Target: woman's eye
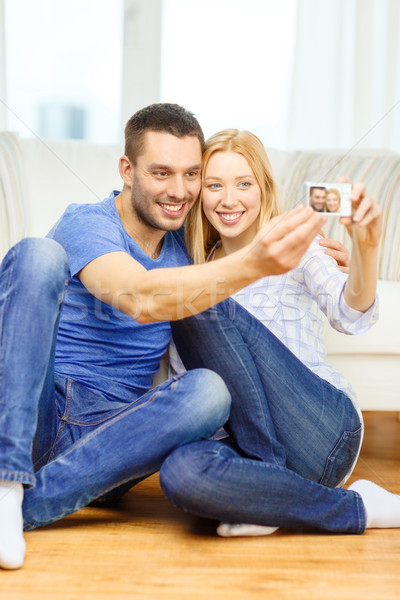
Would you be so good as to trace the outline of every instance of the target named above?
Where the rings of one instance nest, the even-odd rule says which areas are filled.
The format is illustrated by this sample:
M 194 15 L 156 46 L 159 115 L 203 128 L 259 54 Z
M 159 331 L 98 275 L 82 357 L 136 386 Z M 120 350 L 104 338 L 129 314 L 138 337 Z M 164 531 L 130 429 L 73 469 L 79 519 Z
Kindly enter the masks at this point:
M 217 183 L 215 183 L 207 185 L 207 188 L 213 190 L 215 190 L 220 189 L 221 185 Z
M 240 182 L 238 186 L 239 188 L 243 188 L 245 189 L 251 186 L 251 183 L 249 182 Z

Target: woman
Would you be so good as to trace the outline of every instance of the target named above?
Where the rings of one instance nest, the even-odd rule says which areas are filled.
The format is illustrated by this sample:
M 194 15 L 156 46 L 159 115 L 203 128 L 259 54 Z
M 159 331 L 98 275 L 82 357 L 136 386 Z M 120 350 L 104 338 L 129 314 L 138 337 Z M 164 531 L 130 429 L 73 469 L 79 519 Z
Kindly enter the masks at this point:
M 339 191 L 334 188 L 332 188 L 327 190 L 326 203 L 326 211 L 329 213 L 339 213 L 340 211 L 340 204 L 341 200 Z
M 358 481 L 347 490 L 340 488 L 354 467 L 361 445 L 363 429 L 361 413 L 349 383 L 324 361 L 325 354 L 322 338 L 324 312 L 335 328 L 346 333 L 359 333 L 367 330 L 375 320 L 376 263 L 381 227 L 381 213 L 378 205 L 366 196 L 364 186 L 360 184 L 352 188 L 353 218 L 342 219 L 356 239 L 359 252 L 352 254 L 348 278 L 315 240 L 296 269 L 284 275 L 266 277 L 206 312 L 173 324 L 174 339 L 186 369 L 205 366 L 222 375 L 232 395 L 231 415 L 226 428 L 231 437 L 224 441 L 210 440 L 189 444 L 173 452 L 161 467 L 160 480 L 167 497 L 175 504 L 198 515 L 227 522 L 217 529 L 221 535 L 270 533 L 279 527 L 310 527 L 333 532 L 362 533 L 366 527 L 400 527 L 400 498 L 367 481 Z M 260 140 L 248 132 L 226 129 L 208 140 L 203 160 L 203 185 L 201 201 L 187 222 L 187 243 L 195 261 L 216 260 L 259 240 L 259 228 L 270 220 L 272 228 L 280 214 L 277 191 L 267 156 Z M 253 525 L 231 525 L 227 523 L 249 523 Z

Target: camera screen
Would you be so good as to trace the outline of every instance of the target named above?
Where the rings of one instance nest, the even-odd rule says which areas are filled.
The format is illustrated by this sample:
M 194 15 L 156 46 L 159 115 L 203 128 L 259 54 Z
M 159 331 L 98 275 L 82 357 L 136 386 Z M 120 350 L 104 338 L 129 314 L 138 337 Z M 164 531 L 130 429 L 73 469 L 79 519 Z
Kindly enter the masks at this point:
M 331 182 L 305 182 L 307 202 L 315 211 L 323 213 L 327 216 L 351 216 L 352 210 L 350 197 L 351 189 L 351 184 L 347 183 Z

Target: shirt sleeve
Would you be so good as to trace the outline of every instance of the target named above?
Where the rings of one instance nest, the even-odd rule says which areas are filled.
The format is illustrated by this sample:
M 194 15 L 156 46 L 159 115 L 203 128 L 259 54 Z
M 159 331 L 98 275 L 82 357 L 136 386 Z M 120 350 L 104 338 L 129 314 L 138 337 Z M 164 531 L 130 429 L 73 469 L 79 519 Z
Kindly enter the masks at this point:
M 379 304 L 377 296 L 371 307 L 365 313 L 349 307 L 344 298 L 344 289 L 347 279 L 347 275 L 341 272 L 333 258 L 326 255 L 323 248 L 318 245 L 314 244 L 310 250 L 303 268 L 305 282 L 312 296 L 326 316 L 332 327 L 340 332 L 351 335 L 365 333 L 378 320 L 379 312 Z
M 89 206 L 81 206 L 74 209 L 67 210 L 53 229 L 48 235 L 63 246 L 66 252 L 72 277 L 90 262 L 98 257 L 111 252 L 126 251 L 119 227 L 106 212 Z

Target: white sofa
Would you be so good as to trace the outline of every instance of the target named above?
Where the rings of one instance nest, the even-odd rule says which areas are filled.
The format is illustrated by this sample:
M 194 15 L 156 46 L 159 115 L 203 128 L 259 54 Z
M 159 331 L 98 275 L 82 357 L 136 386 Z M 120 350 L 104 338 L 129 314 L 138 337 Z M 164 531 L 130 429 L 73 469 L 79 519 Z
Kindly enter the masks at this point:
M 400 284 L 399 280 L 400 248 L 400 156 L 392 152 L 354 151 L 350 154 L 335 152 L 285 152 L 270 150 L 269 154 L 277 178 L 281 186 L 284 206 L 288 207 L 297 202 L 301 193 L 301 183 L 305 180 L 334 180 L 338 174 L 344 174 L 355 180 L 365 180 L 371 194 L 382 203 L 385 229 L 381 256 L 379 289 L 380 301 L 380 321 L 367 334 L 359 336 L 344 336 L 327 327 L 326 338 L 329 362 L 349 379 L 357 393 L 362 410 L 400 410 Z M 44 236 L 69 204 L 73 202 L 83 203 L 100 201 L 113 189 L 121 189 L 117 163 L 123 149 L 117 146 L 102 146 L 79 141 L 56 141 L 32 139 L 20 139 L 12 133 L 1 133 L 0 141 L 0 256 L 4 255 L 10 246 L 26 235 Z M 327 233 L 339 239 L 343 236 L 336 219 L 329 226 Z

